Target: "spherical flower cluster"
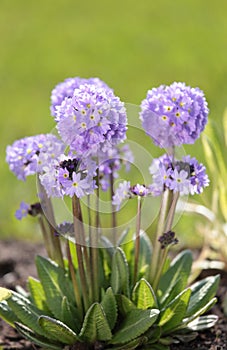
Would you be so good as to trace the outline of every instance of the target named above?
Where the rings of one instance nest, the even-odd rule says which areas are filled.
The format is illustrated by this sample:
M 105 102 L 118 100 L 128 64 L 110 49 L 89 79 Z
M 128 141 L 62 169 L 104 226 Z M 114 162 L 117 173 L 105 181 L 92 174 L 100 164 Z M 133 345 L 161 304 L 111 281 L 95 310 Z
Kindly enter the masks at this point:
M 50 109 L 51 111 L 51 115 L 55 117 L 57 121 L 58 118 L 56 114 L 56 106 L 60 106 L 61 104 L 64 100 L 66 98 L 72 97 L 75 89 L 77 89 L 82 85 L 86 84 L 90 85 L 94 85 L 97 87 L 102 87 L 108 89 L 110 89 L 107 84 L 98 78 L 88 78 L 88 79 L 77 77 L 73 77 L 75 78 L 69 78 L 65 79 L 65 81 L 58 84 L 55 87 L 52 91 L 51 96 L 51 105 Z
M 45 167 L 43 172 L 40 176 L 40 180 L 45 189 L 48 196 L 51 197 L 59 197 L 68 196 L 72 197 L 75 195 L 79 198 L 92 193 L 96 187 L 95 181 L 92 179 L 95 175 L 96 165 L 93 161 L 89 159 L 81 160 L 77 158 L 72 158 L 62 155 L 59 160 L 55 160 L 47 166 Z
M 182 195 L 192 194 L 192 195 L 201 193 L 204 187 L 207 187 L 209 184 L 209 180 L 207 175 L 205 166 L 203 164 L 199 164 L 197 160 L 193 158 L 188 155 L 183 157 L 181 161 L 174 160 L 169 156 L 165 154 L 159 158 L 154 159 L 149 169 L 153 177 L 153 182 L 150 188 L 151 191 L 154 196 L 157 196 L 161 194 L 165 188 L 168 188 L 174 192 L 178 192 Z
M 12 145 L 8 146 L 6 152 L 6 160 L 9 165 L 11 171 L 16 175 L 19 180 L 25 180 L 27 176 L 42 172 L 44 167 L 52 161 L 56 157 L 57 157 L 64 152 L 65 147 L 62 141 L 55 136 L 51 134 L 42 134 L 39 135 L 28 137 L 15 141 Z
M 105 151 L 106 149 L 123 141 L 126 137 L 126 128 L 127 119 L 125 107 L 118 97 L 116 97 L 110 89 L 98 88 L 94 85 L 89 85 L 81 85 L 80 88 L 74 90 L 73 96 L 64 100 L 61 105 L 56 107 L 57 112 L 57 128 L 64 142 L 80 156 L 98 152 L 101 149 Z
M 149 189 L 144 185 L 137 184 L 133 186 L 131 186 L 130 181 L 125 181 L 121 183 L 120 183 L 118 187 L 115 191 L 115 193 L 112 200 L 113 205 L 115 205 L 117 210 L 119 210 L 121 205 L 124 200 L 135 197 L 135 196 L 144 197 L 145 197 L 151 194 L 150 189 Z
M 107 191 L 110 186 L 110 175 L 112 174 L 113 178 L 117 178 L 118 176 L 118 171 L 123 167 L 121 166 L 125 166 L 125 170 L 128 172 L 130 169 L 131 162 L 132 164 L 134 160 L 134 157 L 129 145 L 125 144 L 122 146 L 117 146 L 112 148 L 108 148 L 106 152 L 100 152 L 99 155 L 99 182 L 101 186 L 103 191 Z
M 192 88 L 184 84 L 186 83 L 176 83 L 176 82 L 168 86 L 162 85 L 159 87 L 148 91 L 146 99 L 143 100 L 141 106 L 140 119 L 141 117 L 143 127 L 148 135 L 152 138 L 155 144 L 160 147 L 165 148 L 185 144 L 193 144 L 200 134 L 204 129 L 207 122 L 207 117 L 209 110 L 204 94 L 199 88 Z

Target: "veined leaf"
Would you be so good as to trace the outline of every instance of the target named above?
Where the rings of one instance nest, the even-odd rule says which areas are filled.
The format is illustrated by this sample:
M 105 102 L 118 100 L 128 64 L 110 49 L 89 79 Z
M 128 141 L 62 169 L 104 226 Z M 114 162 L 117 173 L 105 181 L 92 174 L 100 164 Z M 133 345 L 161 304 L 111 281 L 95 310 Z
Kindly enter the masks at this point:
M 190 317 L 186 317 L 182 320 L 182 324 L 179 327 L 179 329 L 184 329 L 186 325 L 193 321 L 197 318 L 202 315 L 207 311 L 212 308 L 215 303 L 217 302 L 217 298 L 212 298 L 212 299 L 208 301 L 208 303 L 192 315 Z
M 29 277 L 28 280 L 28 287 L 32 300 L 38 309 L 40 309 L 48 313 L 50 312 L 46 302 L 46 299 L 44 291 L 41 282 L 36 279 L 32 277 Z
M 218 316 L 216 315 L 208 315 L 206 316 L 202 316 L 197 318 L 193 321 L 187 325 L 187 328 L 193 331 L 198 331 L 213 327 L 217 321 L 218 320 Z
M 178 295 L 180 291 L 182 291 L 186 287 L 188 278 L 191 271 L 192 261 L 192 254 L 190 250 L 184 250 L 176 256 L 174 260 L 171 262 L 170 266 L 161 278 L 160 282 L 159 287 L 161 294 L 160 302 L 162 306 L 166 304 L 168 299 L 171 293 L 171 299 Z
M 67 296 L 68 300 L 74 300 L 74 296 L 71 283 L 69 279 L 65 275 L 64 270 L 56 264 L 50 260 L 37 255 L 36 259 L 36 263 L 38 274 L 44 290 L 48 306 L 53 314 L 57 319 L 61 320 L 62 314 L 62 300 L 64 296 Z
M 76 333 L 80 331 L 81 323 L 82 321 L 80 313 L 78 309 L 69 303 L 69 302 L 66 296 L 64 296 L 62 300 L 61 310 L 62 314 L 61 319 L 63 323 L 64 323 L 74 331 L 76 332 Z
M 143 278 L 138 282 L 137 282 L 132 295 L 132 299 L 135 303 L 137 307 L 137 308 L 145 310 L 149 308 L 157 308 L 157 302 L 156 297 L 152 288 L 148 281 L 145 281 L 147 280 Z
M 71 345 L 77 341 L 79 341 L 79 338 L 76 333 L 75 333 L 66 325 L 58 320 L 52 318 L 47 316 L 40 316 L 38 320 L 38 322 L 40 326 L 46 334 L 49 334 L 53 340 L 58 340 L 60 339 L 63 344 L 67 344 Z
M 113 329 L 117 320 L 117 305 L 115 297 L 113 291 L 111 287 L 109 287 L 106 292 L 101 302 L 101 304 L 105 313 L 107 320 L 111 330 Z
M 185 317 L 189 317 L 196 313 L 199 309 L 203 308 L 215 295 L 217 290 L 220 278 L 219 274 L 216 276 L 210 276 L 192 285 L 190 288 L 192 292 L 187 311 Z
M 127 296 L 129 296 L 129 276 L 128 265 L 124 252 L 121 248 L 117 247 L 115 252 L 113 256 L 112 263 L 111 285 L 112 288 L 115 295 L 116 294 L 121 293 Z
M 35 333 L 29 328 L 18 322 L 16 322 L 15 325 L 16 328 L 19 333 L 24 337 L 37 345 L 47 349 L 54 350 L 61 350 L 63 345 L 62 343 L 49 342 L 49 340 Z
M 42 313 L 42 311 L 36 308 L 37 307 L 30 302 L 30 301 L 19 294 L 18 293 L 12 292 L 12 296 L 7 302 L 9 306 L 16 315 L 21 322 L 34 331 L 41 335 L 48 337 L 48 335 L 44 334 L 43 330 L 40 327 L 37 322 L 39 317 Z
M 119 311 L 121 315 L 125 317 L 128 313 L 136 308 L 135 304 L 128 298 L 125 296 L 121 294 L 117 295 L 116 294 L 116 298 L 118 306 Z
M 168 333 L 178 326 L 181 322 L 185 315 L 188 305 L 191 293 L 191 289 L 186 289 L 188 290 L 185 290 L 181 293 L 169 304 L 167 306 L 162 312 L 161 310 L 161 316 L 159 322 L 159 326 L 163 327 L 162 328 L 162 334 L 164 334 Z
M 110 343 L 113 344 L 124 344 L 138 337 L 146 332 L 154 323 L 157 319 L 159 314 L 159 309 L 143 310 L 135 309 L 130 312 L 126 317 L 122 324 L 121 324 L 120 328 L 116 333 L 112 339 Z
M 85 316 L 85 317 L 81 331 L 79 335 L 82 339 L 89 342 L 93 342 L 97 340 L 104 341 L 110 340 L 112 338 L 112 334 L 109 325 L 102 307 L 99 303 L 95 303 L 91 305 L 91 306 L 88 310 Z
M 9 306 L 6 301 L 2 301 L 0 304 L 0 317 L 7 323 L 13 327 L 15 327 L 14 322 L 19 322 L 19 319 Z
M 0 302 L 3 302 L 1 301 L 6 300 L 11 297 L 12 294 L 10 290 L 2 287 L 0 287 Z

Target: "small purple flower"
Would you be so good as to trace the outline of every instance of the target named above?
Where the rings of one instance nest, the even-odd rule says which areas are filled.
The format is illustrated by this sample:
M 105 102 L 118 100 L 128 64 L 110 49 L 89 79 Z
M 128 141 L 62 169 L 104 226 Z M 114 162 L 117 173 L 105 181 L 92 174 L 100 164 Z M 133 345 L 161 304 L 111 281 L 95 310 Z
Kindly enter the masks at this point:
M 91 85 L 85 84 L 74 90 L 73 96 L 64 100 L 61 105 L 56 107 L 57 123 L 57 128 L 60 135 L 65 143 L 70 146 L 71 151 L 75 151 L 79 156 L 92 154 L 96 154 L 101 150 L 103 151 L 114 146 L 126 139 L 126 129 L 127 117 L 124 105 L 120 100 L 120 99 L 113 94 L 112 90 Z
M 189 194 L 198 194 L 202 192 L 204 188 L 209 185 L 209 180 L 207 175 L 205 166 L 203 164 L 199 164 L 195 158 L 191 158 L 189 155 L 182 158 L 182 160 L 174 160 L 166 154 L 158 158 L 154 159 L 149 169 L 153 179 L 153 183 L 150 185 L 150 189 L 153 195 L 156 196 L 160 195 L 167 187 L 174 192 L 178 192 L 182 195 Z
M 150 190 L 144 185 L 136 184 L 135 186 L 131 186 L 130 183 L 130 181 L 125 181 L 121 183 L 120 183 L 119 187 L 115 190 L 115 193 L 112 199 L 113 206 L 114 205 L 116 205 L 117 209 L 118 210 L 119 210 L 121 205 L 124 200 L 138 196 L 141 197 L 145 197 L 151 194 Z
M 57 121 L 58 120 L 56 107 L 61 105 L 63 101 L 67 98 L 71 98 L 73 96 L 74 90 L 79 88 L 80 86 L 85 84 L 92 85 L 103 88 L 110 89 L 107 84 L 98 78 L 91 78 L 87 79 L 78 77 L 73 77 L 75 78 L 68 78 L 63 82 L 62 82 L 55 86 L 56 87 L 52 90 L 51 97 L 51 115 L 55 117 Z
M 6 160 L 9 165 L 11 171 L 16 175 L 19 180 L 25 180 L 27 176 L 42 172 L 44 167 L 51 162 L 62 153 L 64 152 L 65 147 L 62 141 L 55 136 L 51 134 L 43 134 L 39 135 L 28 137 L 15 141 L 12 145 L 7 147 L 6 154 Z
M 75 195 L 79 198 L 85 195 L 91 194 L 96 187 L 94 179 L 93 179 L 96 174 L 96 164 L 92 160 L 88 158 L 83 160 L 73 157 L 61 155 L 58 160 L 45 167 L 43 172 L 40 176 L 40 180 L 45 189 L 48 196 L 51 197 L 62 197 L 66 195 L 71 197 Z
M 85 194 L 89 194 L 86 191 L 88 190 L 90 186 L 86 179 L 81 179 L 81 174 L 79 173 L 73 173 L 72 178 L 73 179 L 65 183 L 65 194 L 71 196 L 69 197 L 73 197 L 75 195 L 79 198 L 85 195 Z
M 117 210 L 119 210 L 121 205 L 124 200 L 130 198 L 130 181 L 125 181 L 121 183 L 120 183 L 118 188 L 115 191 L 115 193 L 112 200 L 113 206 L 114 204 L 117 208 Z
M 20 204 L 20 208 L 16 210 L 15 215 L 15 217 L 19 220 L 20 220 L 28 215 L 29 209 L 30 209 L 30 205 L 26 204 L 28 203 L 22 202 Z
M 142 185 L 138 184 L 134 186 L 130 189 L 133 194 L 138 196 L 143 197 L 147 196 L 149 192 L 149 189 L 144 185 Z
M 169 86 L 162 85 L 159 87 L 148 91 L 147 96 L 141 103 L 141 108 L 140 117 L 142 121 L 142 125 L 146 132 L 152 139 L 157 146 L 164 148 L 186 144 L 193 144 L 200 134 L 204 129 L 207 122 L 207 116 L 209 111 L 204 94 L 199 88 L 192 88 L 182 83 L 175 82 Z

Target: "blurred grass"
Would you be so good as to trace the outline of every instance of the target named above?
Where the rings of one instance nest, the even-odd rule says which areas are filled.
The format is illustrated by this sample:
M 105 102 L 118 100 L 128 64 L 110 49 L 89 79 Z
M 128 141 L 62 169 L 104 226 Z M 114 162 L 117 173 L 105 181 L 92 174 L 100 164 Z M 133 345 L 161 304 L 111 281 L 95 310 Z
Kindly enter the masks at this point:
M 1 44 L 0 67 L 0 89 L 1 109 L 0 128 L 1 138 L 0 159 L 1 163 L 0 230 L 0 237 L 27 237 L 34 238 L 38 231 L 35 224 L 31 218 L 19 224 L 13 216 L 21 200 L 36 201 L 35 179 L 29 179 L 27 183 L 19 182 L 9 171 L 5 159 L 5 148 L 15 140 L 22 137 L 50 131 L 55 125 L 49 114 L 49 98 L 52 88 L 59 82 L 70 76 L 78 76 L 85 77 L 98 76 L 111 86 L 123 101 L 139 104 L 146 94 L 147 89 L 162 84 L 168 84 L 174 81 L 185 81 L 188 85 L 197 86 L 204 90 L 211 110 L 210 118 L 219 121 L 227 103 L 227 60 L 227 24 L 226 20 L 227 2 L 223 0 L 212 1 L 198 0 L 179 0 L 141 1 L 131 0 L 108 2 L 101 0 L 94 1 L 52 0 L 0 0 L 0 30 Z M 189 147 L 190 151 L 198 154 L 198 147 Z

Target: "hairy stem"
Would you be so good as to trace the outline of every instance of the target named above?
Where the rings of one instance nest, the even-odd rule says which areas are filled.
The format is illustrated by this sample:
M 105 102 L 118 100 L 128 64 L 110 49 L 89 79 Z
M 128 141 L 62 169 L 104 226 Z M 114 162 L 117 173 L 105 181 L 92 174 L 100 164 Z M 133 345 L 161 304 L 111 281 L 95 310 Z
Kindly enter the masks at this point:
M 84 264 L 83 252 L 81 244 L 80 245 L 81 239 L 81 223 L 79 219 L 80 217 L 80 212 L 79 199 L 74 195 L 72 199 L 73 216 L 74 226 L 74 231 L 76 242 L 76 248 L 78 263 L 78 267 L 80 278 L 82 293 L 85 310 L 87 310 L 89 306 L 88 289 L 86 279 Z
M 166 220 L 172 200 L 172 193 L 169 189 L 165 189 L 162 195 L 162 199 L 161 204 L 158 221 L 157 225 L 157 229 L 154 237 L 153 244 L 153 250 L 151 262 L 150 277 L 150 281 L 152 285 L 157 272 L 158 265 L 159 267 L 160 251 L 160 244 L 158 241 L 158 237 L 162 235 L 164 233 L 166 224 Z
M 140 248 L 140 236 L 141 218 L 141 197 L 139 196 L 137 196 L 138 200 L 137 209 L 136 228 L 136 232 L 135 247 L 135 252 L 134 269 L 134 283 L 135 285 L 137 280 L 138 274 L 139 256 Z

